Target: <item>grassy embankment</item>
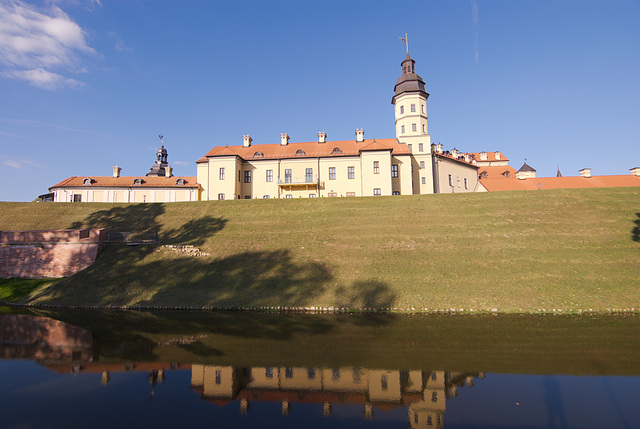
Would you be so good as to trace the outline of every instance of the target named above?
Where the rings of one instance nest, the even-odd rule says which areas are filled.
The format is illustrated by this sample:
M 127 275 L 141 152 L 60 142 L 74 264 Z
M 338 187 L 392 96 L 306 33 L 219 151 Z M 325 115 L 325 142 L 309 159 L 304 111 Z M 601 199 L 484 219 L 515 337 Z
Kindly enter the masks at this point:
M 116 231 L 159 231 L 163 244 L 193 244 L 211 256 L 191 257 L 155 245 L 109 246 L 91 268 L 53 285 L 43 285 L 23 298 L 23 302 L 79 305 L 277 306 L 488 310 L 494 308 L 505 312 L 572 311 L 640 308 L 640 188 L 612 188 L 598 189 L 367 198 L 224 201 L 190 203 L 117 205 L 113 204 L 64 204 L 0 203 L 0 230 L 101 227 Z

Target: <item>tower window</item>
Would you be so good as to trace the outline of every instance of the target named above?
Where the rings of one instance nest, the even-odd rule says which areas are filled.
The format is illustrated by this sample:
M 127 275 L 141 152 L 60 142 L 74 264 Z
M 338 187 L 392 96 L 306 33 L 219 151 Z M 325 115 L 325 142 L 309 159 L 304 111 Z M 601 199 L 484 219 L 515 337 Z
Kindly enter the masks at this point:
M 405 132 L 405 127 L 403 124 L 401 127 L 401 134 L 404 134 Z
M 400 106 L 400 114 L 404 114 L 404 106 Z
M 420 161 L 420 168 L 423 169 L 425 168 L 425 161 Z
M 421 105 L 421 109 L 423 115 L 424 114 L 426 113 L 426 107 L 423 103 L 423 105 Z
M 412 132 L 416 132 L 417 130 L 417 124 L 413 123 L 412 126 Z
M 412 144 L 408 144 L 408 148 L 412 153 Z
M 424 151 L 424 147 L 423 143 L 419 143 L 419 152 L 423 152 Z
M 426 125 L 424 124 L 422 124 L 422 132 L 425 133 L 426 133 Z
M 411 104 L 411 112 L 416 112 L 416 106 L 415 104 Z

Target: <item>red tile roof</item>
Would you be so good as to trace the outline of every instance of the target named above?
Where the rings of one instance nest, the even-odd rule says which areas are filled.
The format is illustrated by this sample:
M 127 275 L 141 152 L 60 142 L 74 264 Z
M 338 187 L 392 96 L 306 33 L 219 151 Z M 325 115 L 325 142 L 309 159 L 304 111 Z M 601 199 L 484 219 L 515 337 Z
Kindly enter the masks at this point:
M 383 139 L 373 140 L 369 139 L 359 143 L 354 140 L 338 141 L 328 141 L 324 143 L 312 142 L 290 143 L 286 145 L 274 144 L 253 144 L 249 147 L 239 146 L 216 146 L 196 162 L 206 162 L 208 157 L 225 156 L 238 156 L 244 160 L 261 159 L 270 159 L 323 157 L 344 156 L 358 156 L 361 150 L 391 150 L 394 155 L 401 154 L 410 154 L 411 152 L 406 144 L 400 143 L 395 139 Z M 340 149 L 334 153 L 335 148 Z
M 487 172 L 487 178 L 506 179 L 515 178 L 517 171 L 513 167 L 506 165 L 508 166 L 479 166 L 478 172 L 480 176 L 483 172 Z M 506 170 L 509 174 L 508 178 L 504 174 Z
M 197 183 L 196 177 L 176 176 L 171 177 L 143 176 L 122 176 L 115 178 L 111 176 L 72 176 L 49 188 L 50 189 L 64 187 L 79 187 L 86 186 L 87 188 L 92 187 L 145 187 L 196 188 L 200 186 Z M 88 177 L 92 180 L 91 185 L 83 185 L 83 180 Z M 134 178 L 141 178 L 142 185 L 134 185 Z M 184 185 L 176 185 L 177 179 L 184 179 Z
M 588 188 L 611 187 L 625 187 L 640 186 L 640 176 L 628 175 L 594 176 L 587 178 L 579 176 L 565 177 L 551 177 L 531 178 L 522 180 L 516 179 L 514 175 L 509 178 L 499 177 L 480 179 L 480 183 L 489 191 L 531 190 L 537 190 L 539 183 L 542 190 L 553 189 Z M 506 168 L 504 167 L 481 167 L 481 171 L 488 168 Z
M 481 160 L 480 153 L 481 152 L 469 152 L 469 155 L 475 156 L 476 161 L 481 162 L 505 161 L 509 161 L 509 159 L 503 154 L 499 151 L 495 152 L 483 152 L 487 154 L 487 159 L 485 160 Z M 501 154 L 500 155 L 500 159 L 496 159 L 495 154 L 497 153 Z

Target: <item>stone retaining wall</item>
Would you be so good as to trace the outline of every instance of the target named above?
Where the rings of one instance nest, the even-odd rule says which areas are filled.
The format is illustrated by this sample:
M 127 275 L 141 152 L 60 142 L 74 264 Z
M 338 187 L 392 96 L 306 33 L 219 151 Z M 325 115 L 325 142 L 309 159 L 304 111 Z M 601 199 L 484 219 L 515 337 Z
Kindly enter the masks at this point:
M 106 229 L 71 229 L 69 230 L 14 231 L 0 231 L 0 278 L 53 278 L 70 276 L 90 266 L 95 260 L 99 252 L 105 246 Z

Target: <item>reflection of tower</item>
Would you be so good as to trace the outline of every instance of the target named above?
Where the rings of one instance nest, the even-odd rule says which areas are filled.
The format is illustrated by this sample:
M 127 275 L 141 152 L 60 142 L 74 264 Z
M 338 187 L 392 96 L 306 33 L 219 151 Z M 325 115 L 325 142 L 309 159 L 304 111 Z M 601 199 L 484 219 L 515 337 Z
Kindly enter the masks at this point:
M 151 386 L 150 400 L 151 399 L 152 399 L 155 394 L 155 386 L 160 383 L 164 382 L 164 370 L 162 369 L 153 369 L 155 370 L 150 370 L 148 373 L 148 382 Z

